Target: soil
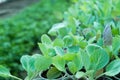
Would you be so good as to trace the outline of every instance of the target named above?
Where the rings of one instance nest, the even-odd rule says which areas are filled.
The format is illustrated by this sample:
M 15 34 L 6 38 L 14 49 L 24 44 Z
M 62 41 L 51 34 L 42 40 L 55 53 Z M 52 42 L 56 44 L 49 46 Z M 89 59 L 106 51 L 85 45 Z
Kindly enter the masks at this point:
M 0 3 L 0 18 L 6 18 L 12 16 L 20 11 L 26 7 L 27 7 L 33 4 L 38 2 L 39 1 L 41 0 L 9 0 L 3 3 Z

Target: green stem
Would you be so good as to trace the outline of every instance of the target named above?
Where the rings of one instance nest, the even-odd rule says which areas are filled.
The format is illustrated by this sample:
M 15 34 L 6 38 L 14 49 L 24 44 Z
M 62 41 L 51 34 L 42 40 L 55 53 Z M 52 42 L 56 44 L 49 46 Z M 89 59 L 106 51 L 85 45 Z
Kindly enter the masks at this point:
M 22 79 L 12 75 L 9 76 L 11 77 L 18 80 L 22 80 Z
M 120 80 L 118 77 L 114 76 L 113 76 L 116 80 Z
M 73 80 L 77 80 L 74 74 L 73 76 Z
M 103 73 L 101 74 L 95 78 L 95 80 L 99 78 L 105 74 Z

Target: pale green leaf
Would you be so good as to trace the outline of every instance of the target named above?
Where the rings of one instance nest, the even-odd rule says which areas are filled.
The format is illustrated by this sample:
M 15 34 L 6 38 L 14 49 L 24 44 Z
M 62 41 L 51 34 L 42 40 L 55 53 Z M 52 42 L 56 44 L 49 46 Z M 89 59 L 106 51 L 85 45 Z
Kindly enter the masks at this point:
M 41 71 L 45 70 L 49 68 L 52 62 L 52 59 L 50 57 L 40 56 L 37 58 L 36 57 L 35 63 L 35 67 L 37 71 Z
M 64 43 L 62 39 L 56 38 L 53 42 L 53 46 L 56 46 L 63 47 Z
M 106 66 L 109 61 L 109 56 L 107 52 L 102 48 L 101 47 L 94 44 L 95 45 L 91 44 L 87 46 L 87 50 L 90 55 L 89 54 L 90 57 L 91 69 L 97 70 L 101 69 L 105 66 Z
M 57 78 L 62 74 L 59 70 L 54 67 L 53 67 L 49 69 L 47 73 L 47 78 L 49 79 L 53 79 Z
M 10 77 L 11 73 L 10 75 L 9 69 L 5 68 L 4 66 L 0 65 L 0 76 L 3 77 Z
M 22 65 L 22 66 L 27 72 L 27 76 L 28 74 L 27 78 L 30 79 L 32 79 L 35 75 L 36 77 L 36 75 L 35 71 L 36 73 L 35 64 L 34 66 L 36 58 L 40 57 L 42 55 L 36 54 L 32 55 L 34 56 L 25 55 L 21 57 L 20 61 Z
M 57 69 L 61 71 L 65 71 L 65 60 L 60 56 L 57 56 L 53 57 L 53 64 Z
M 83 65 L 84 66 L 86 70 L 88 70 L 90 66 L 90 58 L 86 52 L 81 50 L 80 55 L 82 59 Z
M 76 78 L 78 79 L 85 76 L 86 74 L 83 72 L 77 72 L 75 75 Z
M 73 60 L 76 56 L 76 54 L 72 53 L 65 53 L 67 54 L 63 55 L 63 58 L 68 61 L 69 61 Z
M 63 23 L 58 23 L 53 25 L 51 29 L 49 30 L 48 34 L 53 35 L 53 36 L 57 35 L 58 30 L 65 27 L 67 24 L 66 22 L 61 22 Z
M 40 49 L 43 55 L 48 55 L 48 50 L 45 44 L 39 43 L 38 44 Z
M 77 67 L 75 63 L 73 62 L 68 62 L 68 64 L 67 64 L 69 69 L 72 74 L 76 74 L 74 73 L 77 72 Z
M 61 55 L 61 56 L 64 55 L 64 52 L 62 48 L 61 47 L 57 47 L 57 45 L 55 48 L 56 54 Z
M 120 48 L 120 44 L 119 46 L 120 42 L 120 36 L 117 36 L 113 38 L 113 42 L 112 45 L 113 49 L 113 53 L 114 55 L 118 55 L 119 50 Z
M 105 74 L 109 76 L 114 76 L 118 74 L 119 72 L 120 74 L 120 60 L 115 60 L 111 62 L 111 63 L 107 65 Z
M 80 49 L 79 46 L 72 46 L 68 48 L 68 52 L 72 53 L 76 53 L 79 52 Z
M 48 35 L 44 34 L 43 34 L 41 38 L 41 42 L 45 44 L 50 45 L 52 42 Z
M 69 35 L 66 35 L 63 39 L 65 46 L 72 46 L 73 42 L 73 38 Z

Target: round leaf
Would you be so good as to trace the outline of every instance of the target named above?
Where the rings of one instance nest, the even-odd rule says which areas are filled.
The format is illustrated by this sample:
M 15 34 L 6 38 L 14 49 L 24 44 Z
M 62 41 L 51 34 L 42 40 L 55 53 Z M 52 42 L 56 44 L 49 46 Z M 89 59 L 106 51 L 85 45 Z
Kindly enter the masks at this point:
M 37 70 L 38 71 L 42 71 L 48 69 L 49 66 L 51 65 L 52 61 L 50 57 L 47 57 L 41 56 L 37 58 L 35 62 L 35 67 Z
M 57 56 L 53 57 L 53 64 L 57 69 L 61 71 L 65 71 L 65 60 L 60 56 Z
M 106 70 L 105 74 L 109 76 L 114 76 L 118 74 L 119 72 L 120 74 L 120 60 L 115 60 L 113 61 L 109 64 L 108 65 L 106 68 Z
M 50 79 L 54 79 L 60 76 L 61 74 L 61 72 L 57 69 L 54 67 L 53 67 L 50 69 L 49 70 L 47 73 L 47 78 Z
M 109 56 L 105 50 L 99 46 L 91 44 L 87 46 L 87 49 L 89 50 L 87 50 L 90 55 L 91 53 L 90 57 L 91 69 L 98 70 L 104 67 L 109 61 Z

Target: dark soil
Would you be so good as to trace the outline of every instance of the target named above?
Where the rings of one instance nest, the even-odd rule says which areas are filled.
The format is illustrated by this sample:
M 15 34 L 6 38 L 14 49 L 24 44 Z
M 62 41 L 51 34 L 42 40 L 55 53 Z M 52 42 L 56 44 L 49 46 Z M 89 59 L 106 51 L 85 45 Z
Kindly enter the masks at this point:
M 0 4 L 0 18 L 6 18 L 11 16 L 17 13 L 26 7 L 27 7 L 33 4 L 38 2 L 39 1 L 41 0 L 8 0 L 7 2 L 1 3 Z

